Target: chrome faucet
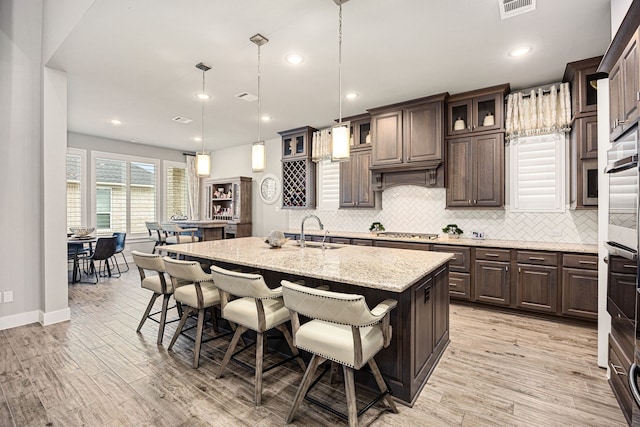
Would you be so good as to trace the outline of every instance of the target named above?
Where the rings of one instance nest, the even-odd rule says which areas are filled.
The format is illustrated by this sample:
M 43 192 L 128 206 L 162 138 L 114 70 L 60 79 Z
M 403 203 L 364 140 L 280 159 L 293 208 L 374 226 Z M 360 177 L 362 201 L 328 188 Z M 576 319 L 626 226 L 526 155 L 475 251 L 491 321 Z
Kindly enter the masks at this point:
M 315 215 L 306 215 L 302 220 L 301 225 L 300 246 L 300 247 L 304 248 L 305 246 L 305 242 L 304 225 L 306 220 L 310 218 L 315 218 L 317 221 L 321 230 L 325 228 L 324 227 L 319 217 Z

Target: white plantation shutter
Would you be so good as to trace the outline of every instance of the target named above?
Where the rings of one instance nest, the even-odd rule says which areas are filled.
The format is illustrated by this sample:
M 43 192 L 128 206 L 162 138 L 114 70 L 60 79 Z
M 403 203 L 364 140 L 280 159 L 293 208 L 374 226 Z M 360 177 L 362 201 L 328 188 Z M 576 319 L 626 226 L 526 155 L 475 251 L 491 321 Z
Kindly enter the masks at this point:
M 189 210 L 188 204 L 186 164 L 176 164 L 172 162 L 165 162 L 165 212 L 164 219 L 169 219 L 175 215 L 186 216 Z
M 339 175 L 340 167 L 339 162 L 332 162 L 329 160 L 323 160 L 317 163 L 318 167 L 318 209 L 323 210 L 337 210 L 339 206 Z
M 79 150 L 69 149 L 66 158 L 66 193 L 67 221 L 67 227 L 78 227 L 85 226 L 83 214 L 83 195 L 85 190 L 85 186 L 83 181 L 85 165 L 85 154 Z
M 523 212 L 563 212 L 565 208 L 565 165 L 566 139 L 564 134 L 552 134 L 519 138 L 512 140 L 510 145 L 511 191 L 511 210 Z

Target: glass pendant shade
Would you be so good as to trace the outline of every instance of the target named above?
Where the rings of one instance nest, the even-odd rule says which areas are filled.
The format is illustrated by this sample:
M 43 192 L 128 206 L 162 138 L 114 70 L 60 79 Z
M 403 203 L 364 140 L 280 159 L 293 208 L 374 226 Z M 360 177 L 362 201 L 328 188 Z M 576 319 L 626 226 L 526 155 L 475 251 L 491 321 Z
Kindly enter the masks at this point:
M 265 145 L 263 141 L 257 142 L 252 145 L 252 172 L 261 172 L 265 170 L 266 159 L 265 156 L 266 155 L 265 150 Z
M 206 177 L 210 176 L 211 168 L 211 161 L 209 153 L 196 153 L 196 165 L 197 175 L 201 177 Z
M 349 136 L 350 126 L 348 122 L 344 123 L 340 123 L 332 128 L 331 161 L 348 161 L 350 157 L 350 151 Z

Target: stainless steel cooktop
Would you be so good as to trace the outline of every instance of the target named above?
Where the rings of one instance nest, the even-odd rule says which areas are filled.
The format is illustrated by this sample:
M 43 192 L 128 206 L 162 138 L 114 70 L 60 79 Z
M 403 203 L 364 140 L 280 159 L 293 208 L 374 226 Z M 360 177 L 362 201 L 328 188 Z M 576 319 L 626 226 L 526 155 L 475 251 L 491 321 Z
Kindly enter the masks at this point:
M 399 232 L 384 231 L 376 233 L 380 236 L 385 237 L 399 238 L 416 239 L 423 239 L 432 240 L 438 238 L 438 234 L 424 233 Z

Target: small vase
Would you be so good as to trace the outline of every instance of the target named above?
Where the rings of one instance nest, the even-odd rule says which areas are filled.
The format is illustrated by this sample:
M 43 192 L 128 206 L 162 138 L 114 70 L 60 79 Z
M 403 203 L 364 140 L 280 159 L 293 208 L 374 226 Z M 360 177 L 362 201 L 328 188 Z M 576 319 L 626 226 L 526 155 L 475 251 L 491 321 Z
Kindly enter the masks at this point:
M 451 239 L 457 239 L 459 238 L 459 234 L 451 233 L 449 235 L 448 233 L 448 238 Z

